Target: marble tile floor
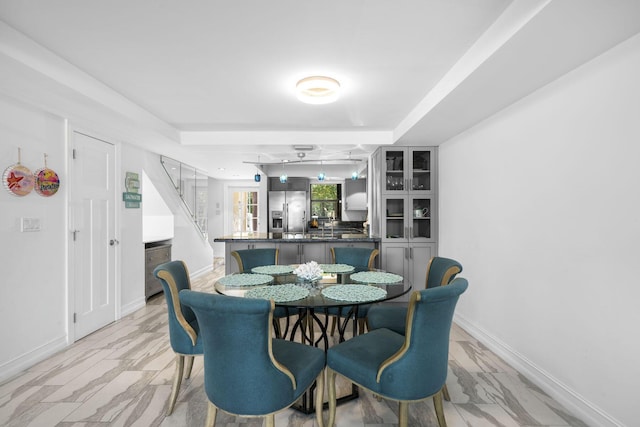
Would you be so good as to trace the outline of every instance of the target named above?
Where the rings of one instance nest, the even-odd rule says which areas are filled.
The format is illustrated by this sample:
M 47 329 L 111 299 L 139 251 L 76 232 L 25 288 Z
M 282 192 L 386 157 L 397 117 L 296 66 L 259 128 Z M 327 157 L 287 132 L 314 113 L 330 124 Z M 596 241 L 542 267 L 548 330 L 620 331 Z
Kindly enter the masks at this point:
M 203 366 L 201 357 L 196 357 L 191 379 L 184 381 L 174 413 L 166 418 L 164 414 L 166 402 L 169 396 L 174 368 L 174 355 L 169 345 L 165 302 L 163 295 L 151 299 L 144 308 L 80 340 L 70 347 L 0 385 L 0 425 L 10 427 L 62 427 L 135 426 L 188 427 L 204 425 L 207 403 L 203 387 Z M 451 336 L 449 372 L 447 382 L 452 401 L 443 403 L 448 427 L 472 427 L 499 426 L 503 427 L 564 426 L 587 427 L 566 410 L 455 324 Z M 397 427 L 397 403 L 378 399 L 362 390 L 359 398 L 338 407 L 336 426 L 341 427 Z M 437 423 L 431 399 L 409 405 L 409 425 L 417 427 L 436 427 Z M 311 427 L 316 425 L 314 417 L 288 408 L 276 415 L 276 426 Z M 234 417 L 219 411 L 216 426 L 227 427 L 257 427 L 263 425 L 262 419 Z M 192 286 L 196 290 L 212 291 L 214 280 L 224 273 L 224 267 L 217 266 L 213 271 L 194 280 Z

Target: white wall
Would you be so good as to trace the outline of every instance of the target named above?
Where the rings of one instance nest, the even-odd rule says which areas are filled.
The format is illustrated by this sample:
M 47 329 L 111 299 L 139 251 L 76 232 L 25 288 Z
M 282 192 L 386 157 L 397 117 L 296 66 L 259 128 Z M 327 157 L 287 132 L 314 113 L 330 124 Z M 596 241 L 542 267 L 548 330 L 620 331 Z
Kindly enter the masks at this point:
M 41 358 L 41 352 L 53 352 L 67 345 L 66 274 L 67 187 L 64 124 L 63 120 L 40 110 L 27 107 L 0 96 L 0 147 L 1 171 L 18 161 L 18 146 L 22 149 L 22 165 L 34 171 L 44 166 L 44 153 L 48 154 L 47 166 L 57 172 L 61 182 L 59 192 L 50 197 L 42 197 L 34 191 L 23 197 L 14 196 L 0 186 L 0 268 L 2 272 L 0 286 L 0 343 L 0 381 L 7 376 L 27 367 Z M 20 217 L 37 218 L 41 221 L 41 232 L 20 232 Z
M 640 377 L 638 326 L 640 322 L 640 269 L 638 243 L 640 236 L 640 80 L 640 35 L 626 42 L 461 135 L 439 146 L 440 238 L 439 255 L 460 259 L 471 285 L 457 308 L 458 321 L 594 426 L 638 425 L 638 409 L 633 402 Z
M 67 302 L 67 288 L 72 285 L 67 274 L 69 239 L 67 209 L 69 185 L 67 170 L 67 149 L 65 139 L 65 118 L 0 95 L 0 158 L 4 160 L 2 170 L 17 161 L 17 148 L 22 147 L 22 163 L 33 171 L 44 166 L 43 154 L 48 153 L 48 166 L 57 172 L 61 180 L 60 190 L 53 197 L 42 197 L 34 192 L 24 197 L 16 197 L 0 187 L 0 257 L 3 277 L 0 289 L 0 341 L 11 345 L 0 345 L 0 382 L 69 345 L 70 336 L 67 330 L 71 317 Z M 125 209 L 120 195 L 124 190 L 124 172 L 148 173 L 174 214 L 175 224 L 172 253 L 174 259 L 184 259 L 193 275 L 212 269 L 212 251 L 206 239 L 201 236 L 191 222 L 162 168 L 158 155 L 140 149 L 109 136 L 108 125 L 99 129 L 100 137 L 118 146 L 121 181 L 123 188 L 117 190 L 119 204 L 117 237 L 120 242 L 118 264 L 119 305 L 117 309 L 118 315 L 124 315 L 144 305 L 144 245 L 142 237 L 142 209 Z M 20 217 L 40 218 L 42 230 L 38 232 L 20 233 Z M 83 126 L 76 121 L 73 126 Z

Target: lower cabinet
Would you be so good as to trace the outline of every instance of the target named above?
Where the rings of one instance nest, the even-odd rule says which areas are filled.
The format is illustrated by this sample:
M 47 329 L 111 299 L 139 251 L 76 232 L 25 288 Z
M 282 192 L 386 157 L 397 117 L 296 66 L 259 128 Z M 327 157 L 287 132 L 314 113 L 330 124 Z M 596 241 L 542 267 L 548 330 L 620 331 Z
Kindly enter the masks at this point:
M 159 265 L 171 261 L 171 244 L 169 241 L 146 243 L 145 245 L 145 299 L 148 299 L 152 296 L 163 291 L 160 281 L 154 276 L 153 271 Z
M 300 264 L 312 261 L 315 261 L 320 264 L 322 263 L 326 263 L 325 246 L 324 242 L 313 243 L 305 242 L 301 242 L 297 243 L 278 243 L 279 253 L 279 264 L 283 265 L 296 264 Z
M 382 243 L 382 269 L 386 271 L 401 275 L 411 281 L 412 285 L 412 291 L 402 297 L 394 299 L 393 302 L 397 302 L 408 301 L 411 293 L 416 290 L 420 290 L 424 288 L 428 263 L 432 256 L 435 256 L 435 244 L 393 243 Z

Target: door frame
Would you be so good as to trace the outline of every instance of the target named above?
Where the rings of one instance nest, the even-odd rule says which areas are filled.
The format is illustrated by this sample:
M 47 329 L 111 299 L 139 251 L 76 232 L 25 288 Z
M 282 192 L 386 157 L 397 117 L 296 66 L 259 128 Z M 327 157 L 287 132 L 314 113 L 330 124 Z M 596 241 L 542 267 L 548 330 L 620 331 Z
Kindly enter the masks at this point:
M 121 143 L 99 132 L 71 124 L 67 120 L 65 128 L 65 149 L 67 153 L 67 173 L 69 184 L 78 178 L 75 168 L 73 153 L 75 147 L 74 134 L 78 133 L 113 145 L 114 149 L 113 182 L 115 191 L 114 210 L 114 238 L 118 239 L 120 227 L 120 211 L 118 201 L 118 189 L 122 188 L 122 182 L 120 174 L 121 166 Z M 73 242 L 73 232 L 75 228 L 74 212 L 71 205 L 74 200 L 73 185 L 67 184 L 67 228 L 66 238 L 67 262 L 67 344 L 71 344 L 77 341 L 74 323 L 76 288 L 74 269 L 75 257 Z M 114 262 L 114 311 L 114 320 L 119 320 L 121 316 L 121 250 L 119 245 L 115 245 Z

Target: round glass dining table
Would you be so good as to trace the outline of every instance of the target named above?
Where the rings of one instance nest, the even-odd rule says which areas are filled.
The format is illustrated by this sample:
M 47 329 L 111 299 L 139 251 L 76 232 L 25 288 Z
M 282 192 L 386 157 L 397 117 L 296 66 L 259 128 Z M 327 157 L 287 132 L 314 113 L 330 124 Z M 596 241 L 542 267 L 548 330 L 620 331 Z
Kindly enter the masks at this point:
M 281 337 L 293 340 L 299 328 L 302 329 L 301 341 L 317 346 L 323 341 L 328 349 L 327 334 L 328 315 L 323 321 L 316 315 L 320 313 L 328 314 L 331 307 L 331 314 L 339 313 L 339 318 L 345 320 L 339 325 L 340 341 L 344 341 L 344 335 L 348 319 L 358 317 L 358 308 L 364 305 L 395 299 L 409 292 L 412 288 L 411 282 L 401 276 L 377 270 L 368 272 L 342 273 L 324 273 L 321 279 L 313 282 L 303 281 L 294 274 L 272 274 L 273 282 L 262 284 L 245 286 L 234 284 L 229 285 L 230 280 L 223 280 L 232 276 L 225 276 L 214 284 L 216 292 L 229 296 L 246 297 L 260 297 L 274 300 L 279 312 L 286 311 L 288 320 L 289 315 L 299 315 L 289 335 L 289 323 Z M 320 335 L 318 339 L 314 339 L 312 322 L 320 327 Z M 357 332 L 356 322 L 354 322 L 354 336 Z
M 412 289 L 412 284 L 406 278 L 379 270 L 363 272 L 324 273 L 318 281 L 303 281 L 287 269 L 279 266 L 261 269 L 260 273 L 272 271 L 271 277 L 262 277 L 258 280 L 250 275 L 245 274 L 225 276 L 214 283 L 215 291 L 224 295 L 240 297 L 260 297 L 274 300 L 276 307 L 274 315 L 274 329 L 278 338 L 297 340 L 318 347 L 323 343 L 325 351 L 329 348 L 328 325 L 329 317 L 337 315 L 339 342 L 345 341 L 345 334 L 349 320 L 353 320 L 353 337 L 357 334 L 357 326 L 358 312 L 364 305 L 391 300 L 406 294 Z M 293 407 L 307 414 L 314 412 L 313 387 Z M 352 383 L 349 393 L 338 398 L 336 403 L 341 404 L 358 397 L 358 387 Z M 279 322 L 282 318 L 287 323 L 283 331 Z M 316 326 L 319 330 L 319 334 L 315 334 Z M 295 318 L 291 325 L 290 318 Z

